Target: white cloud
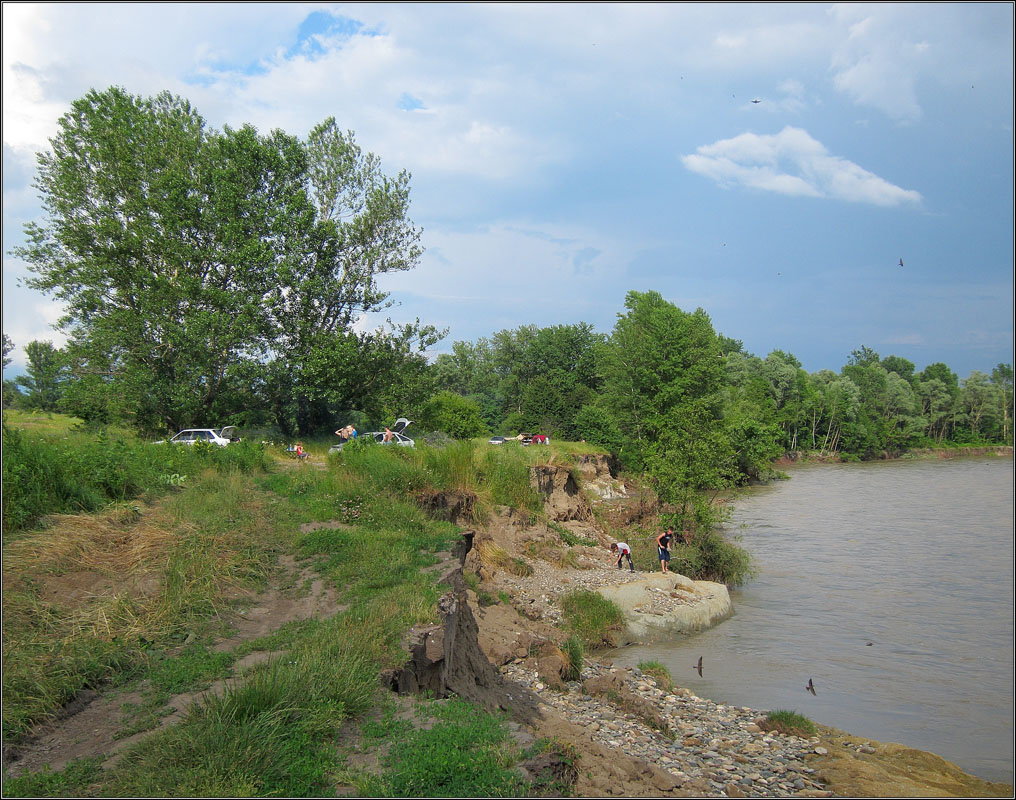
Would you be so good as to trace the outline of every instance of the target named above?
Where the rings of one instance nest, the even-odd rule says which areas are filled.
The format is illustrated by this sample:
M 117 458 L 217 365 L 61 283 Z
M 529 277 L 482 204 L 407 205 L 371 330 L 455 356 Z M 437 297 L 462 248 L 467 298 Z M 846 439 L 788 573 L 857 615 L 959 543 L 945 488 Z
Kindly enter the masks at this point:
M 848 160 L 829 154 L 825 147 L 802 129 L 787 126 L 780 133 L 773 135 L 744 134 L 697 148 L 696 153 L 681 158 L 687 169 L 710 178 L 723 185 L 738 185 L 787 195 L 821 197 L 886 206 L 922 202 L 920 193 L 898 187 Z

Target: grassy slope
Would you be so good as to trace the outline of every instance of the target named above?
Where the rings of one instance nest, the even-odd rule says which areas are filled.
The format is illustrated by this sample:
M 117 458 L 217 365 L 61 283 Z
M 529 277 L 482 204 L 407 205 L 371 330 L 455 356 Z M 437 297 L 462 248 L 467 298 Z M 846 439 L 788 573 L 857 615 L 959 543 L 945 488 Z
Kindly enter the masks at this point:
M 167 695 L 229 674 L 236 653 L 212 653 L 208 646 L 220 635 L 221 616 L 246 590 L 263 586 L 281 552 L 311 559 L 350 607 L 333 618 L 297 623 L 243 649 L 286 650 L 287 656 L 250 671 L 221 697 L 193 707 L 181 723 L 153 734 L 126 752 L 113 769 L 102 770 L 96 760 L 72 763 L 65 770 L 4 778 L 5 793 L 44 796 L 57 794 L 198 795 L 318 795 L 342 781 L 370 794 L 517 794 L 523 790 L 510 766 L 527 755 L 505 745 L 502 722 L 474 709 L 439 704 L 433 713 L 443 721 L 429 730 L 408 734 L 389 711 L 372 735 L 407 744 L 393 749 L 377 775 L 350 768 L 332 740 L 337 727 L 391 702 L 378 687 L 379 671 L 402 662 L 401 636 L 412 625 L 437 619 L 434 578 L 422 570 L 459 539 L 455 526 L 427 519 L 410 499 L 415 490 L 475 492 L 481 507 L 499 502 L 538 508 L 538 500 L 519 477 L 536 458 L 566 457 L 564 450 L 500 449 L 460 443 L 441 451 L 353 448 L 324 470 L 283 460 L 266 472 L 246 473 L 235 468 L 191 470 L 183 485 L 164 484 L 129 505 L 114 503 L 97 514 L 46 517 L 42 526 L 4 538 L 4 739 L 15 742 L 83 689 L 146 684 L 146 703 L 124 718 L 125 735 L 155 724 Z M 67 446 L 71 425 L 50 418 L 49 440 L 37 429 L 37 448 Z M 452 741 L 479 765 L 472 785 L 447 760 Z M 299 533 L 300 522 L 339 520 L 344 526 Z M 91 589 L 86 595 L 53 590 L 87 578 Z

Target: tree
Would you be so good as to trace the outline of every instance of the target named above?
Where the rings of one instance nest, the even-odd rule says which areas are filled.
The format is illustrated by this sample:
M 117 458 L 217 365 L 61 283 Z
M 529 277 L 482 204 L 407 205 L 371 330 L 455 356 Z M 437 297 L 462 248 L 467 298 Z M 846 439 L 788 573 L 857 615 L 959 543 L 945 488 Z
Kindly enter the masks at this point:
M 971 441 L 982 441 L 986 439 L 988 432 L 1000 426 L 1003 407 L 1000 388 L 990 381 L 989 376 L 975 369 L 962 384 L 959 400 L 959 406 Z
M 646 467 L 661 499 L 675 508 L 674 523 L 688 531 L 711 529 L 716 520 L 716 510 L 704 492 L 728 486 L 737 478 L 735 454 L 722 421 L 724 362 L 718 340 L 707 315 L 700 308 L 693 313 L 684 312 L 654 292 L 629 292 L 625 300 L 626 314 L 619 315 L 603 359 L 604 401 L 628 441 L 621 454 L 630 466 Z
M 57 410 L 66 379 L 64 354 L 49 341 L 31 341 L 24 347 L 28 362 L 26 369 L 27 374 L 19 376 L 14 381 L 15 385 L 25 390 L 25 397 L 18 402 L 26 407 L 52 412 Z
M 25 226 L 29 244 L 16 250 L 34 273 L 28 284 L 63 300 L 68 310 L 59 325 L 70 334 L 76 377 L 101 376 L 87 384 L 122 400 L 140 429 L 158 429 L 249 415 L 254 389 L 262 393 L 261 403 L 278 410 L 282 426 L 290 412 L 301 432 L 309 431 L 315 398 L 337 394 L 330 384 L 342 378 L 310 369 L 342 344 L 359 314 L 384 307 L 388 295 L 377 288 L 376 275 L 413 266 L 419 257 L 418 233 L 407 220 L 409 174 L 391 179 L 380 173 L 378 159 L 359 150 L 351 134 L 340 134 L 332 119 L 313 129 L 307 144 L 278 130 L 264 137 L 250 126 L 213 132 L 186 101 L 166 93 L 147 100 L 113 88 L 84 96 L 61 119 L 49 152 L 40 155 L 36 186 L 42 193 L 47 220 Z M 402 343 L 418 334 L 430 342 L 432 330 L 410 325 L 394 348 L 386 333 L 377 338 L 378 352 L 402 352 Z
M 5 332 L 3 335 L 2 354 L 2 365 L 4 369 L 13 361 L 8 357 L 14 348 L 14 343 Z
M 476 402 L 449 391 L 442 391 L 430 398 L 423 406 L 420 423 L 434 430 L 442 431 L 455 438 L 465 439 L 488 434 L 489 431 L 482 418 L 480 408 Z
M 306 145 L 306 169 L 314 214 L 298 257 L 287 261 L 267 296 L 275 332 L 272 342 L 273 363 L 268 372 L 288 375 L 288 382 L 275 381 L 275 387 L 291 397 L 275 397 L 275 405 L 295 404 L 295 424 L 301 435 L 309 434 L 318 421 L 312 407 L 315 398 L 336 393 L 332 385 L 337 375 L 313 369 L 313 363 L 322 360 L 316 349 L 335 346 L 362 314 L 390 307 L 389 294 L 378 287 L 377 278 L 382 274 L 413 269 L 421 256 L 420 233 L 408 218 L 410 173 L 403 171 L 393 178 L 382 173 L 378 156 L 361 151 L 351 130 L 343 134 L 332 117 L 311 129 Z M 431 343 L 445 334 L 415 325 L 398 335 L 410 339 L 419 332 Z
M 1003 424 L 1002 431 L 1002 441 L 1007 444 L 1012 444 L 1013 430 L 1012 424 L 1013 416 L 1014 382 L 1014 373 L 1012 365 L 999 363 L 993 370 L 991 377 L 992 384 L 999 388 Z
M 80 369 L 107 371 L 117 391 L 130 400 L 141 428 L 173 427 L 214 416 L 225 404 L 233 366 L 261 355 L 271 334 L 263 300 L 281 262 L 292 256 L 286 248 L 301 206 L 303 159 L 298 142 L 280 133 L 263 139 L 250 127 L 214 134 L 186 101 L 166 93 L 146 100 L 114 88 L 79 99 L 61 120 L 50 152 L 40 154 L 36 186 L 42 193 L 48 223 L 26 225 L 30 245 L 18 250 L 35 276 L 27 283 L 64 301 L 68 312 L 59 325 L 70 334 Z

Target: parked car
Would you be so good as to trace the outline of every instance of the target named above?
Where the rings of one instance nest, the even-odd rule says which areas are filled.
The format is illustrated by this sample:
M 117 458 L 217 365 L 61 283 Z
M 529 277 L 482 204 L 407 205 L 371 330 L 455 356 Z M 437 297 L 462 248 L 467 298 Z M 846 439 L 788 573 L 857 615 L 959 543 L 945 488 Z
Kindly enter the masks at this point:
M 412 422 L 405 418 L 399 418 L 389 430 L 391 431 L 391 441 L 387 444 L 395 444 L 400 446 L 415 447 L 415 441 L 402 433 Z M 378 444 L 385 444 L 385 431 L 378 432 L 376 431 L 358 435 L 373 438 Z M 329 453 L 340 452 L 343 448 L 346 442 L 341 442 L 329 448 Z
M 494 436 L 489 439 L 488 443 L 494 445 L 500 445 L 505 443 L 506 439 L 502 436 Z
M 176 444 L 185 444 L 192 445 L 198 442 L 204 442 L 210 444 L 216 444 L 220 446 L 225 446 L 231 443 L 240 441 L 236 426 L 227 426 L 218 430 L 214 429 L 184 429 L 171 438 L 167 443 Z M 165 439 L 156 442 L 156 444 L 166 443 Z

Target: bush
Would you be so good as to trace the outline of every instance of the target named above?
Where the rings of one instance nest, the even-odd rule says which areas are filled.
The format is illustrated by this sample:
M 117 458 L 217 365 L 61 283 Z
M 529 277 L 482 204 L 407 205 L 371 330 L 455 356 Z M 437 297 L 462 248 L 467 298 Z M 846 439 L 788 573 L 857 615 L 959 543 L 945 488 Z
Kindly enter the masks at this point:
M 816 732 L 815 724 L 808 718 L 794 711 L 788 710 L 776 710 L 769 713 L 764 720 L 760 721 L 759 727 L 766 731 L 774 731 L 782 734 L 798 736 L 804 738 L 813 736 Z
M 615 633 L 624 628 L 624 614 L 618 606 L 595 592 L 587 590 L 578 590 L 563 596 L 561 603 L 567 628 L 574 632 L 587 648 L 606 646 L 616 646 L 617 642 Z
M 738 545 L 727 541 L 716 530 L 698 534 L 690 544 L 672 541 L 670 569 L 693 579 L 719 582 L 734 586 L 741 585 L 755 575 L 750 554 Z

